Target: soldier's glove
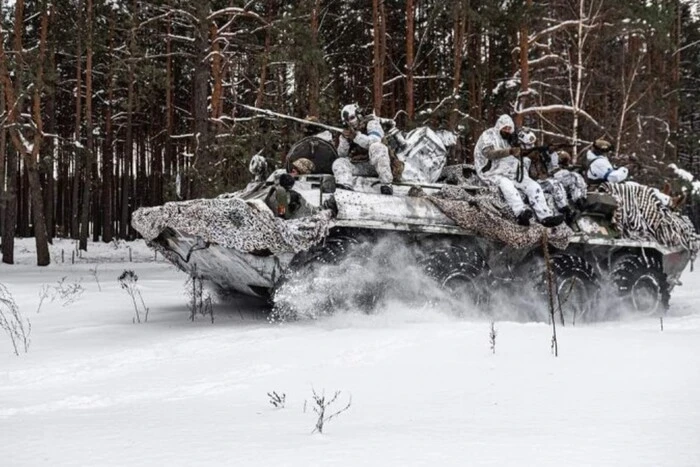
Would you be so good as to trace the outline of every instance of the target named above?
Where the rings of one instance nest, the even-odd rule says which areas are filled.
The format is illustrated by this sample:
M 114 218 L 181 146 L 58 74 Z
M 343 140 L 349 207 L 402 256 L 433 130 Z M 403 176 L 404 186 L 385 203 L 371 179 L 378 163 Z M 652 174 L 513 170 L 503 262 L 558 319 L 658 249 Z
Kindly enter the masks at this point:
M 365 162 L 369 161 L 369 156 L 366 154 L 359 153 L 355 153 L 350 155 L 350 159 L 352 163 L 356 163 Z
M 509 149 L 509 154 L 517 157 L 521 155 L 521 149 L 518 147 L 513 147 Z
M 345 139 L 349 141 L 353 141 L 355 137 L 356 133 L 356 131 L 350 128 L 345 128 L 343 131 L 342 135 Z

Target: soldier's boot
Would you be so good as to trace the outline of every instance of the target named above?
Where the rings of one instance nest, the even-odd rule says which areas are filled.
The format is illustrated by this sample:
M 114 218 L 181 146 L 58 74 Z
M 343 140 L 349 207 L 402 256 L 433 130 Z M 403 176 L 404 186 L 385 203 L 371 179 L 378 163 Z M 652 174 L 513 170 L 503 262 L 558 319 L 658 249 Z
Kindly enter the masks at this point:
M 563 221 L 564 223 L 564 216 L 560 214 L 556 214 L 558 215 L 553 215 L 545 218 L 540 221 L 541 224 L 546 227 L 554 227 L 560 225 Z
M 578 199 L 574 202 L 575 207 L 580 211 L 584 211 L 587 205 L 587 198 L 585 197 Z
M 321 204 L 322 209 L 327 209 L 332 211 L 334 216 L 337 216 L 338 212 L 338 208 L 337 203 L 334 197 L 332 196 L 323 201 L 322 206 Z
M 517 217 L 517 223 L 522 226 L 529 226 L 530 224 L 530 220 L 532 219 L 533 215 L 533 211 L 527 208 L 526 207 Z
M 389 185 L 382 185 L 380 188 L 380 190 L 381 194 L 386 195 L 393 195 L 393 188 Z
M 569 224 L 573 223 L 576 217 L 576 211 L 569 206 L 567 205 L 560 209 L 561 213 L 564 217 L 566 223 Z

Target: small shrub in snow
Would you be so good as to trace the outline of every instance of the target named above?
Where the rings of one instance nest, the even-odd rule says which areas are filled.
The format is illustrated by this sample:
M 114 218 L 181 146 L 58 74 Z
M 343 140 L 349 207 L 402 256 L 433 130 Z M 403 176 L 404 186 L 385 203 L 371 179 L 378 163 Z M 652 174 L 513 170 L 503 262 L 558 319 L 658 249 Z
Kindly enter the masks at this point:
M 79 279 L 75 281 L 67 281 L 67 277 L 63 277 L 54 287 L 55 293 L 54 299 L 58 299 L 62 304 L 63 306 L 67 306 L 75 302 L 81 297 L 85 290 L 80 283 L 82 279 Z
M 82 279 L 71 282 L 67 281 L 67 277 L 63 277 L 61 280 L 57 281 L 57 285 L 53 286 L 46 284 L 42 285 L 39 292 L 39 303 L 37 309 L 37 313 L 39 313 L 44 302 L 48 299 L 49 302 L 54 302 L 55 300 L 59 300 L 63 306 L 67 306 L 75 302 L 81 297 L 85 290 L 80 283 Z
M 284 408 L 286 401 L 286 393 L 279 394 L 275 391 L 266 393 L 268 394 L 270 404 L 275 408 Z
M 213 303 L 211 295 L 204 290 L 204 281 L 196 272 L 196 267 L 195 270 L 188 278 L 185 284 L 185 293 L 188 298 L 188 305 L 190 312 L 190 320 L 194 321 L 197 315 L 205 316 L 209 316 L 212 323 L 214 322 Z
M 313 410 L 317 414 L 317 419 L 315 427 L 312 433 L 317 432 L 323 434 L 324 424 L 350 408 L 352 400 L 351 396 L 349 397 L 347 405 L 327 416 L 328 411 L 332 413 L 331 406 L 335 404 L 342 391 L 336 391 L 332 397 L 328 398 L 325 395 L 325 391 L 320 394 L 322 395 L 317 394 L 315 390 L 312 389 L 313 395 L 312 394 Z
M 138 277 L 133 270 L 124 270 L 122 274 L 118 278 L 121 288 L 125 290 L 129 295 L 131 297 L 135 313 L 135 317 L 131 319 L 134 322 L 141 323 L 141 313 L 144 317 L 144 322 L 147 322 L 149 309 L 145 304 L 141 293 L 137 283 Z M 136 301 L 138 296 L 140 304 Z
M 489 340 L 490 348 L 493 354 L 495 354 L 496 347 L 496 343 L 497 331 L 495 327 L 495 322 L 491 320 L 490 327 L 489 336 Z
M 26 354 L 30 344 L 31 325 L 30 321 L 22 316 L 18 306 L 10 292 L 4 285 L 0 283 L 0 327 L 9 335 L 15 355 L 19 355 L 19 349 L 22 348 Z

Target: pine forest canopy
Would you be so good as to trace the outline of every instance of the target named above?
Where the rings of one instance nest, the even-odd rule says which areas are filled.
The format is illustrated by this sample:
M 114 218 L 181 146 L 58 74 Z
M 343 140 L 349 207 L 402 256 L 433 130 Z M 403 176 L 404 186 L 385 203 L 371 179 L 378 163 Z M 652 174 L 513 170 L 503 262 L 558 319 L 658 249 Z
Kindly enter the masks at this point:
M 698 176 L 700 172 L 700 40 L 699 1 L 620 0 L 347 0 L 249 1 L 227 0 L 17 0 L 0 2 L 0 109 L 3 125 L 0 134 L 0 224 L 4 262 L 11 262 L 14 236 L 36 236 L 40 264 L 49 264 L 47 241 L 57 236 L 78 238 L 85 249 L 88 236 L 106 241 L 135 236 L 128 221 L 134 209 L 180 198 L 209 196 L 239 188 L 250 180 L 246 168 L 251 155 L 262 150 L 267 157 L 279 160 L 304 128 L 243 109 L 239 104 L 260 107 L 299 118 L 315 115 L 323 122 L 338 124 L 341 105 L 354 102 L 381 115 L 395 118 L 404 129 L 423 124 L 456 131 L 460 142 L 453 161 L 469 161 L 476 138 L 502 113 L 511 113 L 519 124 L 531 126 L 546 141 L 575 143 L 580 152 L 593 140 L 604 135 L 616 145 L 615 163 L 627 165 L 637 180 L 659 185 L 669 163 L 677 163 Z

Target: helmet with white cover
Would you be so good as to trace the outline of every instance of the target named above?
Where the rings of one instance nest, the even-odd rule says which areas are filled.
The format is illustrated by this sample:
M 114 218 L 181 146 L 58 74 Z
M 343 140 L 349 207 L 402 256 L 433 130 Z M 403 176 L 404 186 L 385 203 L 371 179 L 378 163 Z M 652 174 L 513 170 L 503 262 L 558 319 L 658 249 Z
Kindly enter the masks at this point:
M 362 117 L 358 104 L 348 104 L 343 107 L 341 111 L 341 117 L 342 121 L 345 125 L 349 125 L 350 127 L 355 128 L 359 125 L 359 122 Z
M 530 148 L 534 146 L 537 139 L 535 134 L 531 129 L 527 127 L 522 127 L 518 132 L 518 140 L 523 148 Z

